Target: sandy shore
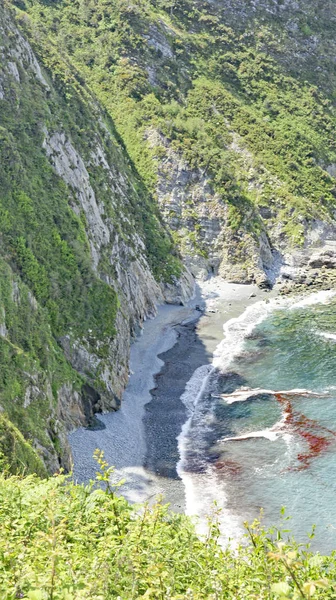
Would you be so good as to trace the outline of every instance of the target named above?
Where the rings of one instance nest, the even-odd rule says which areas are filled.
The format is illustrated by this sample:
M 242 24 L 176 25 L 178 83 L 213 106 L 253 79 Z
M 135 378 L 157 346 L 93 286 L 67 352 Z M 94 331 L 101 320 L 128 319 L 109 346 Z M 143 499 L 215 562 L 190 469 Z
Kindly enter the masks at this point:
M 179 459 L 176 439 L 186 419 L 186 409 L 180 399 L 187 383 L 195 370 L 202 365 L 212 363 L 214 349 L 223 338 L 223 324 L 232 318 L 238 317 L 248 306 L 261 299 L 267 299 L 276 292 L 268 293 L 250 285 L 229 284 L 215 278 L 198 286 L 196 296 L 186 307 L 166 305 L 159 307 L 157 317 L 146 322 L 142 333 L 132 346 L 130 366 L 131 374 L 119 412 L 98 416 L 106 429 L 93 431 L 82 428 L 71 434 L 69 438 L 74 458 L 74 476 L 77 481 L 86 482 L 95 476 L 96 468 L 92 455 L 96 448 L 104 450 L 107 461 L 116 468 L 114 480 L 127 479 L 121 491 L 131 501 L 143 501 L 161 494 L 174 510 L 184 511 L 184 492 L 183 485 L 176 472 L 176 465 Z M 194 309 L 198 305 L 203 312 Z

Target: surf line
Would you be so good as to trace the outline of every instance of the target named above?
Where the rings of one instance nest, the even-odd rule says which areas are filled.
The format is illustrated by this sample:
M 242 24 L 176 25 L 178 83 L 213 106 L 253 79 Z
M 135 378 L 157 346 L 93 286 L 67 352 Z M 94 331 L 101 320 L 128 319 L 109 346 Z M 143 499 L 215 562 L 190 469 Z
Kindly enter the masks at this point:
M 258 388 L 253 389 L 245 387 L 241 387 L 233 392 L 229 394 L 222 394 L 212 396 L 225 399 L 227 404 L 231 404 L 235 402 L 241 402 L 246 401 L 258 396 L 263 395 L 271 395 L 275 396 L 277 394 L 305 397 L 313 396 L 318 397 L 322 396 L 331 395 L 327 392 L 315 392 L 310 390 L 304 389 L 296 389 L 290 390 L 276 391 L 268 389 Z
M 224 374 L 243 348 L 246 337 L 273 311 L 285 308 L 294 309 L 320 303 L 327 304 L 335 294 L 335 291 L 321 291 L 304 297 L 300 296 L 295 298 L 276 298 L 268 302 L 263 301 L 257 302 L 247 308 L 240 316 L 231 319 L 223 324 L 223 339 L 218 345 L 213 355 L 212 364 L 203 366 L 198 368 L 187 383 L 185 390 L 181 397 L 181 401 L 187 407 L 187 418 L 177 439 L 180 458 L 177 464 L 177 472 L 183 483 L 185 489 L 186 515 L 198 515 L 197 530 L 202 534 L 207 532 L 209 510 L 215 500 L 222 510 L 221 521 L 222 539 L 232 538 L 237 539 L 243 533 L 240 524 L 239 516 L 234 514 L 227 506 L 227 498 L 223 485 L 223 481 L 217 479 L 218 471 L 226 471 L 232 476 L 238 476 L 242 466 L 235 461 L 224 460 L 217 463 L 217 469 L 207 463 L 207 468 L 205 472 L 199 473 L 191 469 L 189 451 L 191 443 L 201 459 L 204 457 L 204 449 L 200 444 L 203 435 L 198 435 L 201 428 L 203 433 L 208 426 L 201 412 L 203 397 L 207 395 L 207 391 L 211 392 L 208 386 L 214 373 L 219 372 Z M 278 426 L 283 427 L 285 419 L 285 414 Z M 193 437 L 192 432 L 196 430 L 197 435 Z

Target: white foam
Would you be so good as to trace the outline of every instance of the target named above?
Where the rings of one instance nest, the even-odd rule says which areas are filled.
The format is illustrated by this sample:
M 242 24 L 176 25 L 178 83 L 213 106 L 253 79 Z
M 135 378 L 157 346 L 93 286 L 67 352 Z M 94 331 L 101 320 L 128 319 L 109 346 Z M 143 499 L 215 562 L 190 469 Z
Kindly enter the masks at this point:
M 221 534 L 219 540 L 222 545 L 227 545 L 229 540 L 238 540 L 243 533 L 243 529 L 240 517 L 227 509 L 227 496 L 224 491 L 222 477 L 216 472 L 214 468 L 209 466 L 205 472 L 200 474 L 188 473 L 183 473 L 183 481 L 185 488 L 186 499 L 192 498 L 192 505 L 187 503 L 186 514 L 197 519 L 195 522 L 197 533 L 201 536 L 206 536 L 209 528 L 208 520 L 212 513 L 219 514 Z
M 181 398 L 182 401 L 187 408 L 189 412 L 189 417 L 193 412 L 198 400 L 202 394 L 205 388 L 209 375 L 212 370 L 211 365 L 203 365 L 195 370 L 190 380 L 187 382 L 185 390 Z
M 209 526 L 207 517 L 214 504 L 221 510 L 221 543 L 226 543 L 229 538 L 237 539 L 242 532 L 241 518 L 227 510 L 227 497 L 225 492 L 223 480 L 212 466 L 207 466 L 203 473 L 188 472 L 188 451 L 192 451 L 201 458 L 202 454 L 202 437 L 208 426 L 205 417 L 205 409 L 207 408 L 211 418 L 211 404 L 204 406 L 204 395 L 212 373 L 216 369 L 225 372 L 233 361 L 242 351 L 246 337 L 272 312 L 277 309 L 287 308 L 294 309 L 321 303 L 326 304 L 335 296 L 336 291 L 321 291 L 310 295 L 298 301 L 292 298 L 276 298 L 270 301 L 259 301 L 248 307 L 238 318 L 233 318 L 223 325 L 224 338 L 214 352 L 212 365 L 198 368 L 187 384 L 185 391 L 181 398 L 188 410 L 188 419 L 178 437 L 178 445 L 180 460 L 177 466 L 177 471 L 184 484 L 186 501 L 186 514 L 198 517 L 197 531 L 204 534 Z M 286 415 L 283 415 L 282 421 L 271 428 L 246 434 L 243 438 L 252 437 L 263 437 L 273 441 L 281 434 L 288 445 L 292 436 L 285 429 Z M 229 395 L 223 396 L 228 403 L 245 400 L 251 396 L 263 393 L 274 393 L 274 390 L 247 390 L 242 389 Z M 321 394 L 306 390 L 296 389 L 279 392 L 295 395 L 309 394 L 320 396 Z
M 279 437 L 284 438 L 287 444 L 292 438 L 292 434 L 288 431 L 287 422 L 288 414 L 287 412 L 283 412 L 281 420 L 276 423 L 271 428 L 267 428 L 263 430 L 249 432 L 238 436 L 228 437 L 223 438 L 218 442 L 241 441 L 256 438 L 263 438 L 267 439 L 271 441 L 276 441 Z M 299 390 L 293 390 L 295 392 Z
M 290 308 L 293 309 L 304 307 L 320 303 L 324 304 L 328 304 L 332 298 L 336 296 L 336 290 L 321 290 L 323 291 L 316 292 L 305 297 L 299 301 L 293 304 Z
M 237 441 L 241 441 L 253 438 L 263 438 L 267 439 L 271 441 L 274 441 L 279 438 L 280 432 L 272 428 L 267 429 L 248 433 L 233 437 L 224 438 L 220 441 L 224 442 Z
M 328 340 L 336 341 L 336 334 L 324 332 L 317 332 L 318 335 Z
M 227 404 L 231 404 L 235 402 L 242 402 L 252 398 L 263 394 L 274 395 L 278 394 L 282 395 L 291 396 L 317 396 L 326 395 L 326 392 L 316 392 L 306 389 L 301 389 L 299 388 L 287 390 L 281 390 L 277 391 L 269 389 L 257 388 L 241 388 L 230 394 L 221 394 L 219 397 L 225 400 Z
M 225 323 L 223 327 L 224 339 L 217 347 L 214 353 L 213 366 L 222 371 L 226 371 L 233 359 L 242 351 L 246 337 L 251 334 L 255 327 L 259 324 L 276 308 L 280 308 L 288 304 L 288 299 L 274 299 L 267 303 L 264 301 L 260 301 L 248 307 L 238 318 L 234 318 Z
M 202 442 L 209 424 L 205 424 L 204 409 L 208 408 L 208 414 L 211 422 L 211 405 L 205 407 L 202 400 L 212 374 L 216 369 L 225 370 L 242 349 L 246 336 L 277 306 L 288 303 L 287 299 L 276 299 L 270 302 L 260 301 L 249 307 L 237 318 L 232 319 L 223 326 L 225 338 L 217 347 L 212 364 L 197 369 L 187 384 L 185 391 L 181 398 L 188 410 L 189 416 L 178 438 L 178 445 L 180 460 L 177 465 L 177 471 L 184 484 L 186 503 L 186 514 L 198 517 L 197 531 L 201 534 L 205 533 L 208 525 L 208 515 L 215 502 L 217 507 L 221 510 L 221 526 L 222 534 L 221 538 L 223 543 L 230 538 L 237 539 L 242 532 L 238 517 L 230 513 L 227 508 L 227 500 L 222 480 L 213 467 L 207 466 L 205 472 L 197 473 L 188 471 L 188 451 L 192 450 L 195 455 L 201 459 L 202 455 Z

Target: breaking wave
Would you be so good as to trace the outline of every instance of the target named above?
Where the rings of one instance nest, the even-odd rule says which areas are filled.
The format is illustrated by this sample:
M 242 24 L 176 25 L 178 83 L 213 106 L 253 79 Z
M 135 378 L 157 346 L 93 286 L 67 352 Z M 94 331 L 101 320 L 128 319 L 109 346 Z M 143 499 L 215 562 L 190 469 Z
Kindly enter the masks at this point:
M 322 332 L 317 332 L 318 335 L 328 340 L 330 340 L 336 342 L 336 334 L 332 333 Z
M 300 389 L 300 388 L 289 390 L 281 390 L 277 391 L 268 389 L 258 388 L 252 389 L 243 387 L 235 391 L 230 394 L 220 394 L 218 397 L 225 400 L 227 404 L 231 404 L 235 402 L 239 402 L 246 401 L 255 397 L 262 395 L 273 395 L 279 394 L 289 396 L 306 396 L 304 397 L 314 396 L 318 397 L 322 395 L 326 395 L 328 392 L 316 392 L 306 389 Z
M 222 542 L 226 544 L 228 539 L 237 539 L 242 532 L 239 517 L 228 510 L 223 479 L 206 455 L 206 434 L 214 420 L 213 407 L 219 397 L 210 393 L 212 376 L 219 372 L 225 373 L 233 361 L 243 350 L 245 341 L 255 328 L 276 309 L 298 309 L 320 303 L 326 304 L 336 295 L 335 291 L 320 291 L 299 300 L 292 298 L 276 298 L 270 301 L 259 301 L 250 306 L 237 318 L 229 320 L 223 327 L 223 338 L 214 352 L 212 364 L 203 366 L 197 369 L 187 384 L 181 399 L 187 408 L 188 418 L 178 438 L 178 446 L 180 458 L 176 469 L 184 484 L 186 501 L 186 514 L 198 517 L 198 530 L 201 534 L 206 532 L 208 522 L 207 518 L 214 504 L 221 510 Z M 280 391 L 259 388 L 255 389 L 241 388 L 230 394 L 221 394 L 220 398 L 228 404 L 235 402 L 242 402 L 262 394 L 300 396 L 322 396 L 308 389 L 295 389 Z M 265 438 L 273 442 L 281 435 L 288 441 L 291 436 L 286 429 L 287 415 L 283 413 L 283 419 L 270 428 L 245 433 L 237 436 L 224 438 L 218 441 L 224 443 L 252 438 Z

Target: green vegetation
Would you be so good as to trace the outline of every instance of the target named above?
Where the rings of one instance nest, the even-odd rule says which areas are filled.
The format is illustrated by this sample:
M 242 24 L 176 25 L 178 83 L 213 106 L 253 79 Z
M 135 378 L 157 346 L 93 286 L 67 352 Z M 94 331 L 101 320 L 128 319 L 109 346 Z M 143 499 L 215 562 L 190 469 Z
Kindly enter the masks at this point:
M 239 228 L 243 221 L 246 227 L 246 217 L 254 204 L 261 206 L 274 204 L 281 221 L 289 228 L 290 223 L 299 223 L 302 218 L 328 218 L 328 210 L 334 206 L 334 180 L 315 163 L 323 153 L 330 153 L 325 162 L 333 162 L 333 142 L 329 139 L 329 148 L 325 143 L 332 128 L 333 119 L 327 110 L 319 119 L 318 103 L 314 97 L 314 88 L 300 89 L 294 81 L 277 74 L 278 91 L 274 82 L 269 82 L 266 90 L 263 80 L 252 81 L 244 68 L 244 92 L 246 96 L 254 94 L 254 103 L 242 102 L 220 82 L 203 78 L 196 80 L 187 98 L 187 106 L 179 117 L 174 129 L 175 144 L 185 155 L 189 163 L 207 170 L 212 177 L 215 190 L 232 205 L 240 209 L 241 217 L 232 227 Z M 230 146 L 233 131 L 238 136 L 238 140 L 248 157 L 253 154 L 253 165 L 257 180 L 266 174 L 265 179 L 257 195 L 249 194 L 247 176 L 237 158 L 237 152 Z M 276 100 L 275 116 L 267 118 L 271 111 L 270 99 L 273 95 Z M 268 173 L 272 174 L 278 183 L 272 191 Z M 314 119 L 309 123 L 309 114 L 314 112 Z M 253 226 L 258 228 L 258 223 L 252 221 Z M 295 100 L 295 106 L 289 106 Z M 300 111 L 300 104 L 305 110 Z
M 19 430 L 7 419 L 2 415 L 0 415 L 0 463 L 1 471 L 13 474 L 21 473 L 30 474 L 36 474 L 42 477 L 48 475 L 44 464 L 24 438 Z
M 79 391 L 82 384 L 81 379 L 66 360 L 51 331 L 48 312 L 38 304 L 29 289 L 1 258 L 0 261 L 0 305 L 2 309 L 0 327 L 4 328 L 0 337 L 0 405 L 5 414 L 1 423 L 3 433 L 7 427 L 11 432 L 8 438 L 2 436 L 0 443 L 0 450 L 9 464 L 17 464 L 15 456 L 16 448 L 19 449 L 20 460 L 26 452 L 28 472 L 41 472 L 40 468 L 31 469 L 32 460 L 27 458 L 34 453 L 36 464 L 42 461 L 28 443 L 41 445 L 46 451 L 57 454 L 62 461 L 63 449 L 52 445 L 57 442 L 57 433 L 55 429 L 55 421 L 58 393 L 63 384 L 67 384 Z M 16 445 L 17 427 L 28 442 L 23 446 L 19 437 Z
M 61 475 L 42 481 L 33 475 L 25 478 L 0 476 L 0 590 L 3 600 L 22 598 L 37 600 L 124 599 L 150 598 L 166 600 L 201 599 L 213 600 L 228 599 L 245 600 L 255 598 L 259 600 L 335 598 L 336 555 L 325 557 L 309 552 L 309 546 L 300 546 L 278 530 L 264 531 L 258 520 L 247 528 L 246 540 L 236 551 L 229 548 L 224 551 L 218 543 L 219 530 L 216 518 L 209 520 L 209 532 L 202 541 L 196 535 L 193 525 L 187 517 L 169 512 L 168 507 L 158 503 L 151 507 L 147 505 L 131 507 L 122 497 L 116 495 L 117 486 L 111 486 L 108 479 L 111 473 L 100 452 L 96 456 L 101 469 L 96 481 L 85 487 L 76 485 Z
M 62 463 L 64 432 L 59 416 L 60 397 L 64 385 L 80 399 L 82 386 L 86 381 L 101 394 L 107 393 L 102 374 L 111 361 L 109 350 L 116 333 L 115 323 L 118 310 L 122 309 L 117 278 L 115 260 L 111 258 L 116 237 L 133 253 L 135 235 L 145 241 L 143 253 L 158 280 L 169 281 L 181 271 L 180 260 L 169 235 L 162 224 L 158 210 L 145 185 L 137 175 L 122 148 L 111 119 L 98 106 L 82 80 L 78 81 L 70 69 L 69 75 L 65 72 L 63 59 L 53 54 L 54 62 L 46 63 L 49 68 L 45 83 L 36 77 L 28 55 L 19 61 L 12 63 L 24 50 L 4 9 L 0 5 L 0 38 L 3 55 L 0 84 L 0 140 L 0 405 L 7 419 L 22 432 L 27 442 L 48 462 L 55 454 Z M 62 133 L 65 144 L 69 139 L 86 165 L 90 186 L 104 212 L 102 217 L 113 232 L 109 241 L 103 240 L 97 270 L 93 268 L 90 225 L 79 202 L 77 186 L 69 185 L 55 172 L 43 146 L 46 134 Z M 69 340 L 69 349 L 73 343 L 81 344 L 93 357 L 97 368 L 80 375 L 70 366 L 63 352 L 65 337 Z M 111 173 L 94 157 L 98 145 L 111 169 Z M 2 451 L 11 461 L 10 445 L 5 443 Z M 70 164 L 69 171 L 75 170 L 75 164 Z
M 229 11 L 219 3 L 182 1 L 175 6 L 169 1 L 140 0 L 132 3 L 103 0 L 66 0 L 54 3 L 27 0 L 19 3 L 18 17 L 24 24 L 37 51 L 47 65 L 57 60 L 59 65 L 58 76 L 63 83 L 71 65 L 73 77 L 80 77 L 98 98 L 113 119 L 119 135 L 147 188 L 155 194 L 160 157 L 166 152 L 163 147 L 152 147 L 145 142 L 148 132 L 155 129 L 161 132 L 190 165 L 210 177 L 214 189 L 228 206 L 228 226 L 236 233 L 247 232 L 256 239 L 265 225 L 258 209 L 269 206 L 273 214 L 265 226 L 281 231 L 288 244 L 301 244 L 310 221 L 317 218 L 331 220 L 335 204 L 334 181 L 322 167 L 336 162 L 336 149 L 331 133 L 335 128 L 332 52 L 328 52 L 326 39 L 332 39 L 328 17 L 333 7 L 305 6 L 305 22 L 300 11 L 293 13 L 298 23 L 297 44 L 305 44 L 306 37 L 315 35 L 323 41 L 326 55 L 317 69 L 315 56 L 304 64 L 304 78 L 288 64 L 287 53 L 292 43 L 290 31 L 286 30 L 286 12 L 268 15 L 260 9 L 251 25 L 239 3 Z M 325 69 L 330 71 L 328 86 Z M 202 254 L 198 239 L 195 247 Z

